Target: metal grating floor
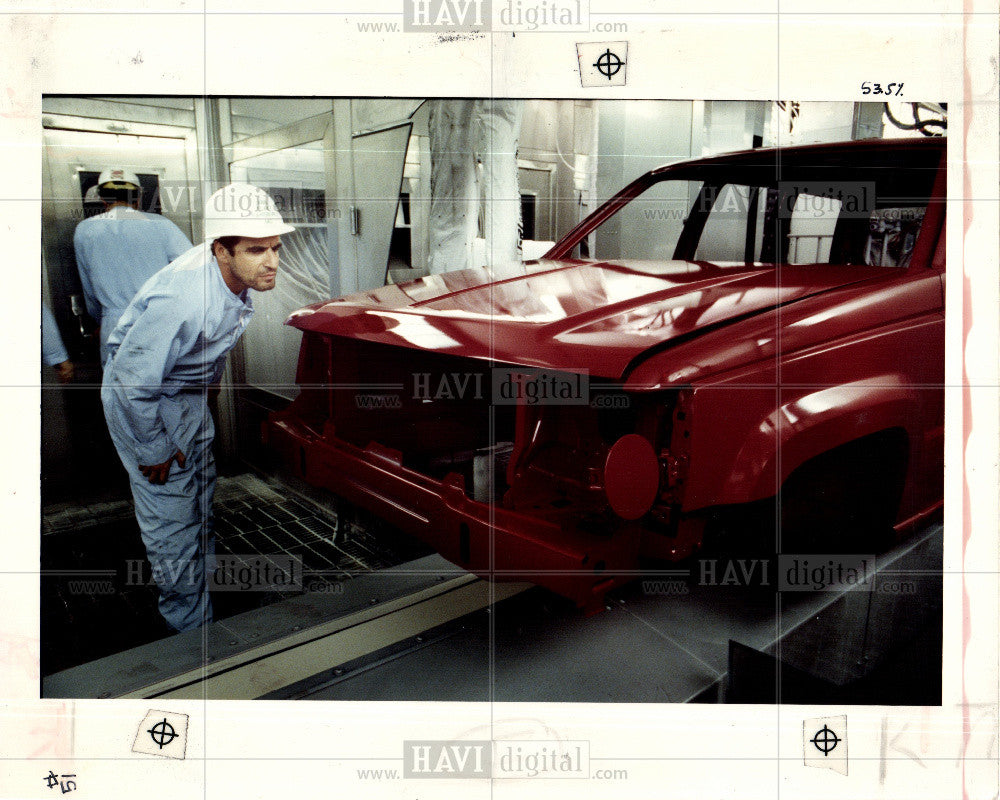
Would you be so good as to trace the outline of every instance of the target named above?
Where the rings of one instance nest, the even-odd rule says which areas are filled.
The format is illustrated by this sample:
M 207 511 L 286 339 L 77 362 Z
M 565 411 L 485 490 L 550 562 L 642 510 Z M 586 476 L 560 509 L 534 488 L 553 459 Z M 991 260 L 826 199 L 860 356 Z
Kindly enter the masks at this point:
M 46 675 L 170 635 L 157 610 L 157 587 L 128 581 L 128 561 L 141 560 L 149 568 L 129 502 L 81 508 L 62 506 L 43 511 L 41 558 L 41 673 Z M 304 583 L 319 592 L 327 584 L 394 566 L 426 552 L 423 547 L 352 508 L 340 507 L 337 512 L 285 491 L 282 486 L 247 474 L 217 480 L 214 509 L 217 554 L 261 555 L 286 554 L 302 558 Z M 213 593 L 214 618 L 222 619 L 287 599 L 299 592 L 230 591 Z

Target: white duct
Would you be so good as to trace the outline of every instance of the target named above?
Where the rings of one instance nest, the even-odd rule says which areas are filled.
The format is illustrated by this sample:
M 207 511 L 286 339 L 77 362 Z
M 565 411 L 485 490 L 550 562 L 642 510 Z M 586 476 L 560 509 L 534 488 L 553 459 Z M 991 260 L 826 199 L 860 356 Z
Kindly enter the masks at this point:
M 520 198 L 518 188 L 516 155 L 524 102 L 517 100 L 430 100 L 429 133 L 431 156 L 431 196 L 428 269 L 432 275 L 471 266 L 473 242 L 477 235 L 480 200 L 484 201 L 484 228 L 489 264 L 519 260 L 520 228 Z M 477 169 L 477 163 L 482 163 L 482 186 Z
M 429 134 L 431 154 L 431 205 L 429 219 L 429 245 L 428 268 L 431 275 L 468 267 L 471 254 L 471 243 L 477 231 L 478 195 L 474 155 L 470 140 L 471 125 L 476 103 L 472 100 L 433 100 L 431 104 L 429 119 Z
M 520 260 L 521 220 L 517 165 L 517 151 L 524 106 L 521 100 L 492 100 L 477 100 L 477 112 L 474 122 L 478 128 L 478 140 L 477 154 L 482 165 L 484 208 L 484 234 L 488 266 Z

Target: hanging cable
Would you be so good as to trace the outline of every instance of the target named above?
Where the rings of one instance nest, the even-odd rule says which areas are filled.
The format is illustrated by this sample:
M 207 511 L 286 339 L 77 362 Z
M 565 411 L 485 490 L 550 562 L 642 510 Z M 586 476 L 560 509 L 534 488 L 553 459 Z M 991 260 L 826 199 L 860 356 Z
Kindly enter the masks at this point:
M 894 115 L 890 109 L 890 105 L 887 101 L 883 104 L 885 115 L 894 126 L 902 130 L 919 130 L 924 136 L 942 136 L 947 127 L 947 104 L 940 104 L 910 103 L 914 119 L 912 123 L 903 122 Z M 921 110 L 941 115 L 936 118 L 921 118 Z M 932 131 L 931 128 L 940 128 L 940 131 Z

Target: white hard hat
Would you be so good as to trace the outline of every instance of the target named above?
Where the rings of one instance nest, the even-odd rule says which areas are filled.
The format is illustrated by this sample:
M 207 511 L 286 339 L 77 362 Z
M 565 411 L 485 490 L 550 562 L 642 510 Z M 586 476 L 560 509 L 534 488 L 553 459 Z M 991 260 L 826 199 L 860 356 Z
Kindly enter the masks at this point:
M 108 168 L 101 172 L 97 182 L 97 187 L 103 187 L 106 185 L 113 189 L 141 189 L 141 184 L 139 179 L 133 172 L 120 168 Z
M 206 202 L 204 218 L 204 240 L 210 241 L 227 236 L 236 236 L 252 238 L 265 238 L 292 232 L 296 229 L 284 222 L 273 200 L 264 190 L 245 183 L 233 183 L 215 192 Z

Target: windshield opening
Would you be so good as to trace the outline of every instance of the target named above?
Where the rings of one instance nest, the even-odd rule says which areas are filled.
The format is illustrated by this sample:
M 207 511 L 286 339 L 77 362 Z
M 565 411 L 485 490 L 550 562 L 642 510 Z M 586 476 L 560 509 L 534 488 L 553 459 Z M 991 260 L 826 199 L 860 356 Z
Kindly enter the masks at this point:
M 780 167 L 711 165 L 681 170 L 676 178 L 669 173 L 654 182 L 595 229 L 589 238 L 590 258 L 611 261 L 678 259 L 744 266 L 749 263 L 816 264 L 904 267 L 909 265 L 931 195 L 939 153 L 919 153 L 923 157 L 898 166 L 887 163 L 852 168 L 839 165 Z M 884 162 L 892 161 L 892 154 L 881 154 Z

